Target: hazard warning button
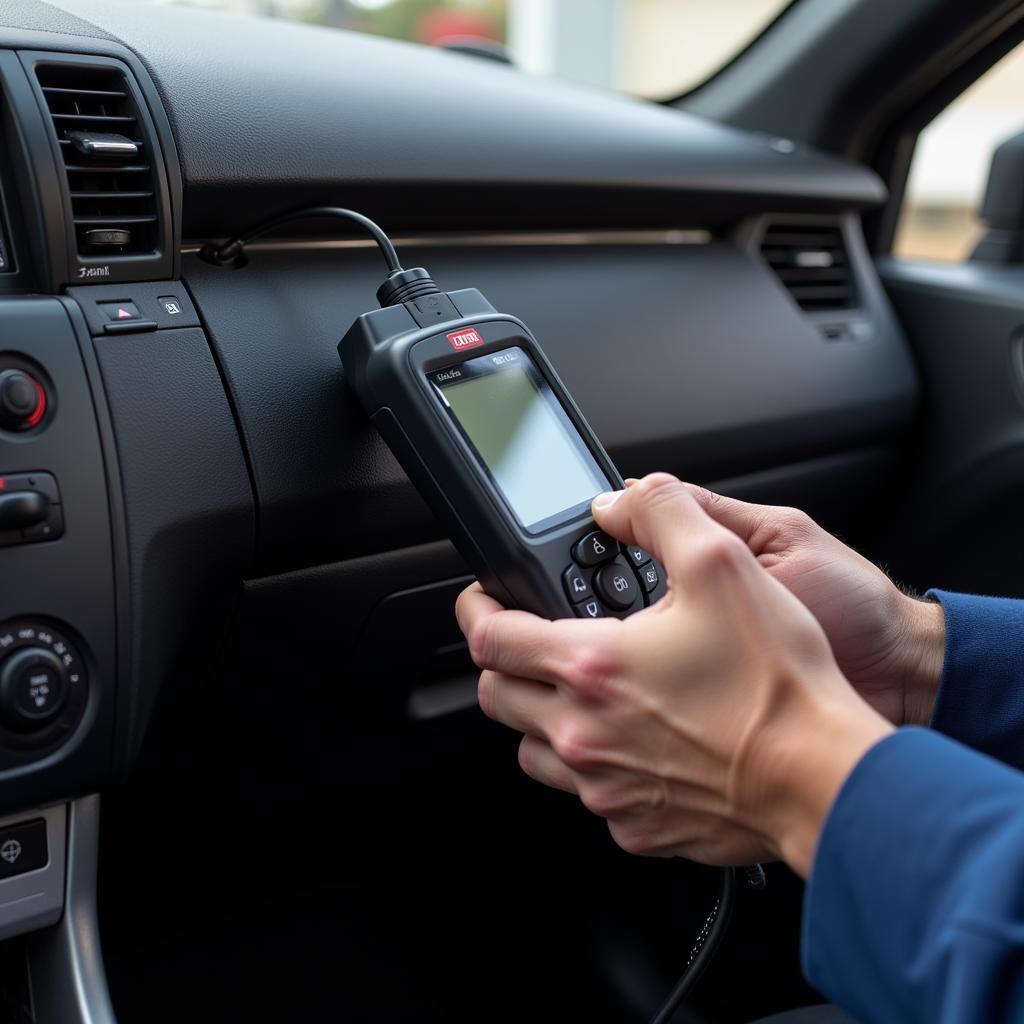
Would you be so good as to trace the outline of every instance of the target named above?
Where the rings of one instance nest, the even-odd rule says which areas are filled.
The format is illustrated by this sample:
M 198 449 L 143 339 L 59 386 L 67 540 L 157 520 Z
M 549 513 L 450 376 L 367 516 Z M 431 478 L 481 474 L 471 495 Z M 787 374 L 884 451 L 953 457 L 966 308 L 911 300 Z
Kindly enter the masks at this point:
M 107 302 L 97 303 L 98 307 L 112 323 L 142 319 L 142 315 L 134 303 L 128 300 L 119 302 Z

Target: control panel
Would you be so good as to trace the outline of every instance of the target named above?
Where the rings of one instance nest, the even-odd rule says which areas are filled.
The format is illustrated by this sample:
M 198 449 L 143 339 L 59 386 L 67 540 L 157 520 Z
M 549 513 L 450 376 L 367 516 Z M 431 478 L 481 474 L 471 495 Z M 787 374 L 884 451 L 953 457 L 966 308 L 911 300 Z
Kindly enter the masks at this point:
M 66 307 L 56 298 L 20 296 L 0 299 L 0 576 L 0 789 L 0 816 L 95 789 L 109 774 L 116 691 L 114 556 L 107 468 L 96 405 L 97 388 L 90 382 L 86 352 Z

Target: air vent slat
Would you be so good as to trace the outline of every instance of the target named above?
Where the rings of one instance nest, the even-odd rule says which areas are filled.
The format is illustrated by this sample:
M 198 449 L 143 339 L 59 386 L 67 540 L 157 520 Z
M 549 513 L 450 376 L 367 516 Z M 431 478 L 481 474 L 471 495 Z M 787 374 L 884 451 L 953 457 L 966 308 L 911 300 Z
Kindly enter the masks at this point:
M 127 94 L 122 90 L 106 90 L 65 88 L 50 86 L 43 86 L 43 92 L 48 95 L 64 95 L 73 97 L 82 96 L 104 98 L 127 98 Z
M 145 224 L 154 222 L 158 219 L 155 215 L 119 216 L 104 217 L 100 216 L 74 216 L 75 225 L 92 226 L 113 226 L 125 224 Z
M 127 141 L 146 148 L 150 142 L 125 71 L 108 63 L 78 63 L 42 63 L 36 66 L 36 76 L 50 114 L 52 128 L 63 158 L 78 254 L 87 257 L 154 255 L 160 242 L 161 212 L 152 156 L 142 162 Z
M 852 289 L 845 286 L 796 286 L 789 288 L 790 293 L 799 301 L 824 301 L 832 299 L 846 299 L 852 295 Z
M 768 246 L 790 247 L 795 246 L 833 246 L 836 242 L 836 232 L 823 232 L 818 230 L 806 232 L 792 232 L 769 230 L 764 234 L 763 245 Z
M 70 193 L 73 200 L 106 199 L 132 200 L 151 198 L 154 193 L 147 191 L 115 191 L 74 191 Z
M 107 166 L 99 165 L 88 165 L 66 164 L 65 169 L 69 174 L 76 173 L 100 174 L 143 173 L 149 172 L 151 168 L 148 164 Z
M 853 308 L 857 303 L 857 294 L 842 230 L 839 222 L 808 224 L 772 224 L 764 231 L 760 249 L 762 257 L 797 304 L 806 312 L 832 311 Z
M 125 115 L 87 114 L 79 113 L 52 113 L 51 117 L 55 123 L 80 122 L 118 124 L 127 124 L 136 122 L 136 117 Z
M 773 267 L 777 275 L 784 284 L 793 284 L 823 282 L 837 282 L 846 283 L 849 278 L 848 269 L 844 266 L 834 267 L 830 269 L 809 269 L 777 268 Z

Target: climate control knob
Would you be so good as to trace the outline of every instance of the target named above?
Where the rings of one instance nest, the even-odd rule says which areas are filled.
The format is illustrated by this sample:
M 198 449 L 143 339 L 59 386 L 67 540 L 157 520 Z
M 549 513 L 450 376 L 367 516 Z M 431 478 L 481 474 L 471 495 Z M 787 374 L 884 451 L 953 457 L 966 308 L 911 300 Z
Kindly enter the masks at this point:
M 87 681 L 82 657 L 65 633 L 48 624 L 23 620 L 0 624 L 0 747 L 29 747 L 63 741 L 81 718 L 87 699 Z
M 19 732 L 33 731 L 47 726 L 59 716 L 67 700 L 69 687 L 68 675 L 60 659 L 46 648 L 30 646 L 18 650 L 0 662 L 0 715 L 9 728 Z

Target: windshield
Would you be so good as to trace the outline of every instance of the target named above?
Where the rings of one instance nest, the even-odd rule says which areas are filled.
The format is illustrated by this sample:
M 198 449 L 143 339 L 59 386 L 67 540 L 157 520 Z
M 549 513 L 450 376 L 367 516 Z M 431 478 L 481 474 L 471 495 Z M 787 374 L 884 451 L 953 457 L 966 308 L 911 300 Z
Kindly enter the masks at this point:
M 520 69 L 655 99 L 671 98 L 697 86 L 735 56 L 789 5 L 790 0 L 446 0 L 166 0 L 147 0 L 156 3 L 184 4 L 246 15 L 273 17 L 358 31 L 433 45 L 469 39 L 502 46 Z

